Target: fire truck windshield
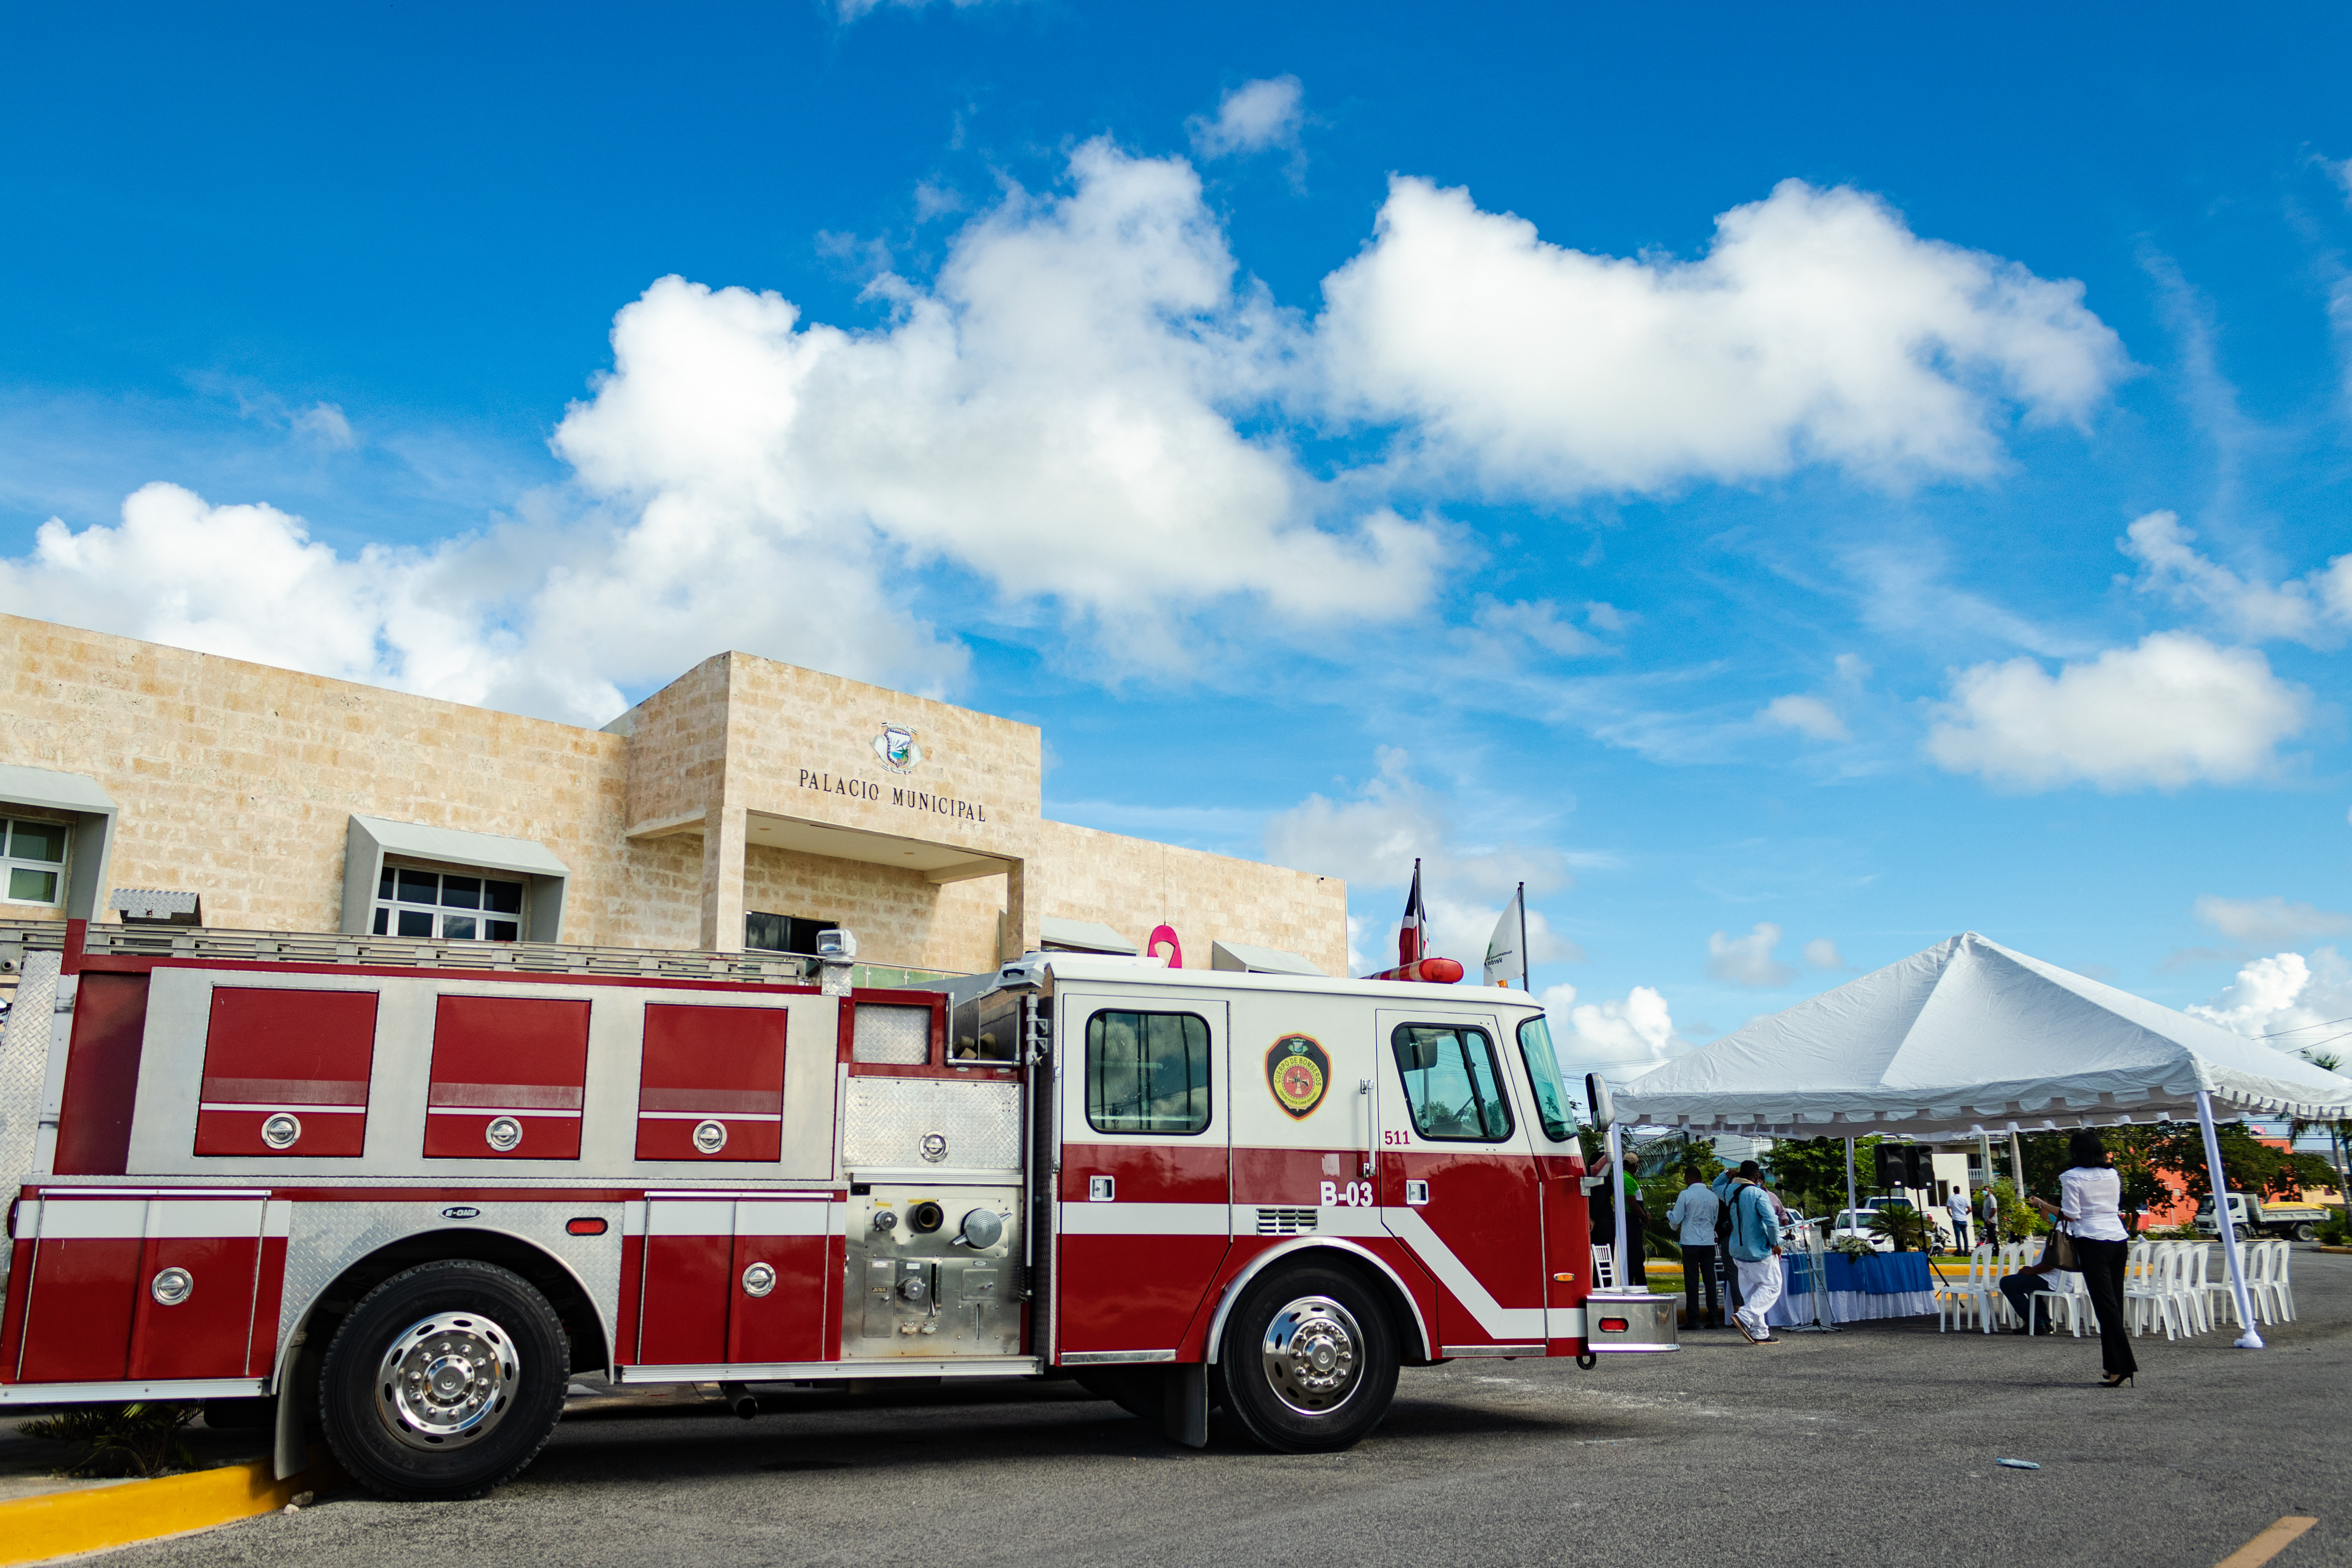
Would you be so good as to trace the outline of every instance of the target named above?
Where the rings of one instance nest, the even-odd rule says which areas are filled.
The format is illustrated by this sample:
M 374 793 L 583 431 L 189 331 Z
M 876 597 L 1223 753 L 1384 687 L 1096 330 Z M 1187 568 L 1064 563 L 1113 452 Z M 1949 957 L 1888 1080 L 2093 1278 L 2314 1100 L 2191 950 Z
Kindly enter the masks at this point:
M 1553 1142 L 1567 1142 L 1574 1136 L 1575 1129 L 1545 1016 L 1538 1015 L 1522 1022 L 1518 1029 L 1518 1042 L 1533 1089 L 1539 1123 L 1547 1138 Z

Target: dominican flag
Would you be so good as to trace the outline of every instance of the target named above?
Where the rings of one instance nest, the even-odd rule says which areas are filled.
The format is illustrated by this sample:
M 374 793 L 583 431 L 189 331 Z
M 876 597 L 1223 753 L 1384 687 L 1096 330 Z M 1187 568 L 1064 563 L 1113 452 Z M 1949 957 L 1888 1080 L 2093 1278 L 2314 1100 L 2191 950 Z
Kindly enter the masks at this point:
M 1416 858 L 1412 884 L 1399 935 L 1399 963 L 1401 967 L 1412 965 L 1427 952 L 1427 911 L 1423 899 L 1421 860 Z

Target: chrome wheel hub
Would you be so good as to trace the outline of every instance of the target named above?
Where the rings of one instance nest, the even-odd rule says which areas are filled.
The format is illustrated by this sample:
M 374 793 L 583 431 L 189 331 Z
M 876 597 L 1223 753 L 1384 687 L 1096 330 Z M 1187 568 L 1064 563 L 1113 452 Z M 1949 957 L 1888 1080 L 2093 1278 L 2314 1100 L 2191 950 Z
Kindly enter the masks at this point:
M 1314 1296 L 1294 1300 L 1276 1311 L 1269 1323 L 1261 1346 L 1263 1365 L 1270 1386 L 1285 1405 L 1304 1416 L 1328 1415 L 1350 1398 L 1360 1379 L 1363 1336 L 1360 1325 L 1343 1306 L 1328 1297 Z
M 476 1313 L 449 1313 L 423 1319 L 394 1338 L 383 1358 L 377 1381 L 376 1412 L 389 1433 L 405 1445 L 425 1449 L 442 1449 L 476 1441 L 496 1426 L 509 1408 L 519 1386 L 521 1368 L 511 1337 L 495 1321 Z

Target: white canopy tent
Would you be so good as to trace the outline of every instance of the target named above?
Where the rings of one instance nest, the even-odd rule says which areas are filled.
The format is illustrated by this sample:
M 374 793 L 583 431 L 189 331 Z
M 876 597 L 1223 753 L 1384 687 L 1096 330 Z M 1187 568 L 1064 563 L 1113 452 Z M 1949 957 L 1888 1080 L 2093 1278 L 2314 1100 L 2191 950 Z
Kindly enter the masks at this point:
M 2173 1120 L 2193 1111 L 2201 1125 L 2213 1191 L 2227 1192 L 2212 1117 L 2215 1101 L 2237 1110 L 2321 1120 L 2352 1117 L 2352 1080 L 2256 1041 L 1966 932 L 1738 1031 L 1629 1082 L 1613 1097 L 1622 1118 L 1691 1130 L 1801 1137 L 1893 1134 L 1934 1140 Z M 2232 1228 L 2220 1225 L 2246 1346 L 2259 1347 Z

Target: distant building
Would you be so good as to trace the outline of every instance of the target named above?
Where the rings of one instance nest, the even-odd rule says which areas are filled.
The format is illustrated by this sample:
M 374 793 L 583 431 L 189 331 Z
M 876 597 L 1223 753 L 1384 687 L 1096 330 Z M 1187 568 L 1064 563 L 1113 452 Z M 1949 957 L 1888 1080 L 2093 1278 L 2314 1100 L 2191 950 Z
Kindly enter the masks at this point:
M 823 926 L 852 928 L 866 963 L 968 973 L 1038 947 L 1135 952 L 1163 924 L 1181 938 L 1184 964 L 1346 970 L 1345 885 L 1337 879 L 1058 823 L 1041 816 L 1041 732 L 1037 728 L 737 652 L 709 658 L 600 731 L 536 720 L 13 616 L 1 616 L 0 918 L 179 921 L 227 928 L 677 949 L 807 951 Z

